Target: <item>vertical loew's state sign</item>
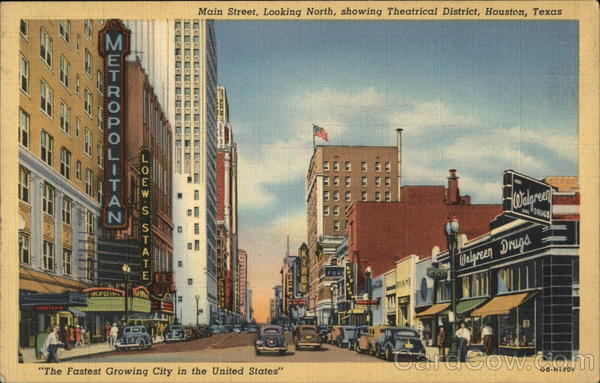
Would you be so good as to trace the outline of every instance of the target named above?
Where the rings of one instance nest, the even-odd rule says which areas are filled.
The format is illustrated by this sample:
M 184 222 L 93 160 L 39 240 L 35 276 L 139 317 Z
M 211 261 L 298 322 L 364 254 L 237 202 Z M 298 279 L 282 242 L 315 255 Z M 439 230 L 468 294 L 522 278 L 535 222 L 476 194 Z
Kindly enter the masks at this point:
M 105 173 L 104 196 L 102 211 L 102 225 L 108 229 L 126 229 L 128 225 L 127 212 L 125 204 L 127 195 L 126 168 L 127 164 L 126 153 L 126 78 L 125 60 L 130 51 L 130 31 L 124 26 L 120 20 L 110 19 L 99 33 L 99 53 L 104 59 L 104 87 L 105 91 L 104 104 L 104 119 L 106 123 L 104 134 L 104 169 Z
M 139 228 L 140 244 L 139 248 L 140 254 L 140 284 L 149 289 L 152 294 L 153 291 L 152 286 L 154 281 L 152 273 L 152 264 L 153 242 L 152 238 L 153 196 L 152 188 L 153 184 L 153 160 L 151 148 L 146 147 L 141 147 L 139 154 L 139 170 L 140 174 L 139 181 Z

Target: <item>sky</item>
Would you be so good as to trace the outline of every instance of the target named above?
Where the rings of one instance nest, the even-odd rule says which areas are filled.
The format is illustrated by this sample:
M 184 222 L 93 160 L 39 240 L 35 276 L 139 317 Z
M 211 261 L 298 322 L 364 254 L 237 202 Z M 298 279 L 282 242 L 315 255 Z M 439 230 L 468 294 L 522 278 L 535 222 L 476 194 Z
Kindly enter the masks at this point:
M 238 147 L 239 247 L 248 251 L 250 281 L 256 320 L 265 321 L 274 286 L 280 283 L 280 269 L 286 250 L 286 235 L 290 235 L 290 251 L 293 255 L 306 237 L 305 179 L 312 151 L 312 123 L 328 130 L 329 142 L 317 140 L 319 144 L 344 145 L 395 145 L 395 128 L 403 128 L 403 185 L 445 185 L 449 168 L 458 169 L 461 193 L 471 195 L 473 203 L 500 203 L 502 170 L 512 169 L 540 179 L 552 175 L 577 175 L 578 83 L 578 24 L 570 21 L 534 22 L 418 22 L 396 21 L 377 22 L 337 21 L 217 21 L 218 82 L 227 88 L 233 134 Z

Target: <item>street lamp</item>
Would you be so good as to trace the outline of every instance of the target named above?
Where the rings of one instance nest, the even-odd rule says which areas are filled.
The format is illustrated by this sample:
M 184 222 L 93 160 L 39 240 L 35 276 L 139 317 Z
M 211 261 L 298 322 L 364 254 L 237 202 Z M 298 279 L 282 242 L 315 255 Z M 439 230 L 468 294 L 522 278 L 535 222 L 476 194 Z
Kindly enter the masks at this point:
M 199 323 L 199 301 L 200 297 L 199 295 L 195 295 L 196 305 L 196 323 L 197 327 Z
M 335 285 L 332 283 L 330 286 L 331 305 L 331 326 L 335 325 L 335 317 L 334 300 L 333 296 L 335 289 Z
M 455 263 L 455 259 L 458 246 L 459 226 L 459 222 L 457 217 L 454 214 L 450 220 L 449 216 L 445 226 L 445 232 L 446 234 L 450 258 L 451 291 L 451 311 L 449 314 L 449 319 L 451 319 L 450 336 L 451 340 L 449 352 L 447 358 L 449 360 L 453 359 L 458 360 L 458 348 L 457 339 L 455 335 L 456 331 L 456 323 L 457 319 L 456 310 L 456 286 Z
M 129 280 L 131 269 L 129 265 L 127 264 L 123 264 L 122 269 L 123 272 L 125 277 L 125 325 L 129 324 L 128 323 L 129 317 L 129 304 L 128 300 L 129 292 L 128 294 L 129 286 Z
M 367 266 L 365 270 L 366 280 L 367 295 L 368 295 L 367 305 L 368 325 L 372 326 L 371 304 L 372 294 L 371 282 L 371 278 L 372 270 L 370 266 Z

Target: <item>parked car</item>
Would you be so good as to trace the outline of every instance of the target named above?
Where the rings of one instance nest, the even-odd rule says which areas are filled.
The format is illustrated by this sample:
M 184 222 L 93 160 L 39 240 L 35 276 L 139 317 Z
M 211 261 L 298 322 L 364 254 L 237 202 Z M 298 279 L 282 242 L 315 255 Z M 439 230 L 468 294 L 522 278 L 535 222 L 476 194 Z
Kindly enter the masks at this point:
M 258 333 L 258 327 L 254 325 L 251 325 L 247 327 L 247 332 L 250 333 Z
M 152 337 L 148 333 L 145 327 L 140 325 L 135 325 L 133 326 L 126 326 L 122 329 L 120 338 L 118 338 L 115 344 L 116 349 L 119 351 L 126 349 L 135 348 L 142 350 L 147 349 L 152 347 Z
M 184 341 L 187 340 L 187 339 L 183 326 L 179 325 L 170 325 L 167 330 L 166 332 L 165 339 L 164 338 L 165 343 L 180 341 Z
M 375 347 L 374 343 L 381 337 L 383 336 L 386 329 L 390 328 L 390 326 L 373 326 L 369 328 L 367 332 L 362 334 L 358 339 L 356 351 L 361 352 L 368 352 L 372 355 L 375 355 Z
M 334 326 L 332 326 L 330 331 L 328 334 L 327 338 L 327 342 L 332 344 L 336 343 L 339 335 L 342 328 L 342 326 L 338 325 Z
M 195 326 L 189 325 L 188 325 L 183 326 L 183 327 L 186 337 L 188 340 L 192 340 L 197 339 L 199 334 L 195 328 Z
M 303 347 L 311 347 L 314 349 L 321 349 L 321 338 L 318 332 L 317 326 L 311 325 L 300 325 L 295 329 L 294 334 L 294 339 L 295 347 L 297 350 Z
M 360 326 L 356 326 L 352 328 L 352 326 L 348 326 L 349 328 L 344 330 L 344 336 L 347 336 L 348 342 L 348 348 L 352 350 L 357 350 L 358 338 L 363 334 L 367 332 L 369 327 L 367 326 L 362 325 Z
M 203 325 L 199 326 L 199 333 L 200 337 L 208 337 L 212 335 L 212 332 L 211 327 L 210 327 L 206 325 Z
M 240 325 L 235 325 L 233 328 L 233 332 L 236 333 L 241 333 L 242 331 L 242 326 Z
M 326 325 L 320 325 L 316 327 L 319 335 L 320 341 L 322 343 L 326 343 L 328 340 L 328 335 L 330 332 L 330 327 Z
M 211 330 L 213 334 L 217 334 L 226 332 L 225 327 L 222 325 L 212 325 L 211 328 Z
M 341 327 L 337 330 L 337 334 L 334 338 L 333 335 L 332 336 L 332 344 L 334 344 L 341 348 L 342 347 L 346 347 L 349 343 L 349 339 L 351 335 L 353 335 L 356 326 L 339 326 Z M 334 331 L 332 329 L 332 334 L 333 334 Z
M 277 352 L 282 355 L 287 352 L 287 343 L 285 339 L 283 327 L 275 325 L 266 325 L 261 327 L 256 339 L 255 346 L 255 351 L 256 355 L 260 355 L 261 352 Z
M 376 356 L 391 361 L 394 359 L 394 355 L 415 358 L 419 360 L 427 360 L 426 351 L 420 339 L 418 332 L 408 327 L 395 327 L 385 329 L 383 336 L 379 337 L 374 343 L 375 353 Z

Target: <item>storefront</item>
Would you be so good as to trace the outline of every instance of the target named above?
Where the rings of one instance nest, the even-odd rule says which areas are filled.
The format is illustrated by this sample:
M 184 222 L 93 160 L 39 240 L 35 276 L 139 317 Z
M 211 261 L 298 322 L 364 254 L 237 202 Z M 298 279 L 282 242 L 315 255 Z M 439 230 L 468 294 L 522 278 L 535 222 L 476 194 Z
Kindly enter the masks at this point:
M 415 328 L 417 324 L 415 313 L 415 305 L 413 285 L 415 280 L 416 263 L 419 259 L 419 257 L 415 255 L 411 255 L 401 260 L 396 262 L 395 274 L 396 282 L 395 290 L 397 303 L 396 306 L 396 318 L 395 325 Z
M 397 304 L 396 291 L 396 272 L 395 268 L 384 274 L 384 295 L 385 293 L 384 309 L 385 319 L 383 324 L 388 325 L 396 325 Z

